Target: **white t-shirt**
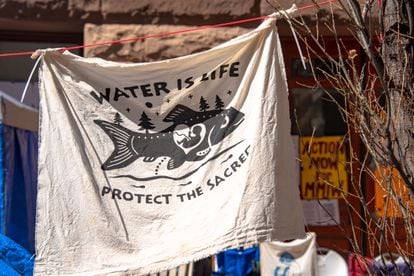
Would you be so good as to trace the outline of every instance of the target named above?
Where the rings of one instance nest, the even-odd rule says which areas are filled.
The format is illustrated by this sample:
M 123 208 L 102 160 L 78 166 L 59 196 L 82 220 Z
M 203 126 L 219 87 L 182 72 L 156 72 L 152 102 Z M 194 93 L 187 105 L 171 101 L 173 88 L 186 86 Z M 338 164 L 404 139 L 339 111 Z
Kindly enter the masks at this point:
M 316 251 L 316 233 L 307 233 L 305 239 L 299 239 L 289 242 L 280 242 L 276 241 L 274 242 L 262 243 L 260 246 L 260 259 L 261 275 L 266 276 L 291 276 L 296 275 L 300 276 L 307 275 L 312 276 L 316 275 L 317 254 Z

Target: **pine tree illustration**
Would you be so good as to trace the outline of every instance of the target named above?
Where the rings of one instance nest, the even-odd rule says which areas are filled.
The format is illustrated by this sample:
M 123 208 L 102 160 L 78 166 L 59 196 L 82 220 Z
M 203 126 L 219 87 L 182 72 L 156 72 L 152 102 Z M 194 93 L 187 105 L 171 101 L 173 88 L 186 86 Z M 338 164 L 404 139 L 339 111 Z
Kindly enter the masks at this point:
M 155 127 L 150 121 L 152 120 L 147 116 L 145 112 L 143 112 L 140 119 L 140 123 L 138 124 L 141 128 L 139 129 L 147 131 L 146 132 L 147 134 L 149 129 L 154 129 Z
M 208 108 L 210 107 L 207 102 L 202 96 L 200 99 L 200 106 L 199 104 L 200 111 L 204 112 L 207 111 Z
M 217 110 L 221 110 L 219 111 L 223 110 L 224 104 L 224 103 L 218 95 L 216 95 L 215 104 L 216 111 Z
M 124 122 L 121 117 L 121 115 L 117 112 L 115 115 L 114 119 L 114 123 L 119 125 Z

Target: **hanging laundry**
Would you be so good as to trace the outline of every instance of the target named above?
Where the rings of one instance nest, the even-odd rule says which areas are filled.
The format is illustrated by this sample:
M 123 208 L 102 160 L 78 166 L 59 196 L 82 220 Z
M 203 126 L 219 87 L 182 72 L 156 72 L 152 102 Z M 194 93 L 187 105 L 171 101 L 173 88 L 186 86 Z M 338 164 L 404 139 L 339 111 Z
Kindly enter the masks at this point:
M 38 137 L 37 131 L 38 127 L 38 111 L 22 104 L 4 92 L 0 91 L 0 197 L 0 232 L 8 237 L 31 253 L 35 252 L 35 222 L 36 200 L 37 181 Z
M 67 52 L 47 51 L 43 53 L 40 73 L 41 85 L 41 123 L 37 212 L 35 273 L 39 275 L 72 273 L 87 274 L 146 274 L 162 271 L 215 254 L 226 249 L 256 244 L 262 241 L 295 239 L 304 236 L 303 220 L 297 184 L 298 180 L 290 132 L 286 78 L 280 44 L 275 25 L 275 18 L 269 18 L 251 32 L 204 52 L 161 62 L 128 64 L 105 61 L 97 58 L 82 58 Z
M 314 276 L 318 275 L 317 270 L 316 234 L 310 231 L 304 239 L 298 239 L 287 242 L 268 242 L 260 244 L 260 261 L 261 275 L 268 276 L 266 275 L 283 276 L 298 276 L 305 275 Z
M 246 249 L 230 249 L 220 253 L 216 255 L 217 265 L 217 270 L 212 274 L 215 276 L 225 275 L 242 276 L 249 276 L 260 275 L 259 257 L 260 255 L 258 246 L 256 246 Z
M 14 276 L 26 276 L 33 275 L 33 267 L 34 261 L 33 257 L 27 250 L 11 239 L 4 235 L 0 234 L 0 269 L 1 275 Z

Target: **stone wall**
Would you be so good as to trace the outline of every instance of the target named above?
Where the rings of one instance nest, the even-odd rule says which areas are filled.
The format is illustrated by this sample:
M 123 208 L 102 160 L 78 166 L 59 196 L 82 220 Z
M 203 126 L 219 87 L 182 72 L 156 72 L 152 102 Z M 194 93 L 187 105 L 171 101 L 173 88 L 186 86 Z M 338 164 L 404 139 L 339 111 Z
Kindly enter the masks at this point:
M 239 19 L 252 17 L 260 15 L 260 0 L 228 0 L 224 1 L 218 0 L 176 0 L 174 1 L 168 0 L 53 0 L 0 0 L 0 18 L 4 19 L 26 21 L 30 21 L 35 24 L 38 22 L 50 22 L 50 28 L 52 29 L 59 25 L 68 25 L 73 24 L 77 28 L 79 22 L 99 24 L 107 23 L 126 24 L 161 24 L 184 25 L 201 25 L 219 23 Z M 14 28 L 10 25 L 1 27 Z M 79 29 L 76 31 L 83 31 Z
M 290 8 L 293 2 L 299 7 L 314 4 L 314 0 L 245 0 L 241 1 L 237 0 L 174 0 L 102 0 L 0 0 L 0 19 L 30 21 L 34 24 L 41 22 L 50 22 L 51 29 L 60 24 L 73 24 L 77 27 L 79 22 L 99 24 L 107 23 L 126 24 L 162 24 L 185 25 L 202 25 L 218 23 L 269 14 L 275 10 L 267 3 L 284 8 Z M 322 15 L 330 11 L 329 5 L 324 5 L 319 9 L 311 9 L 302 13 L 304 15 L 314 15 L 318 10 Z M 0 28 L 13 28 L 12 24 L 8 26 L 2 25 Z M 339 5 L 333 3 L 334 10 L 339 10 L 334 7 Z
M 84 56 L 93 56 L 115 61 L 124 61 L 137 62 L 161 60 L 194 53 L 209 49 L 218 44 L 249 31 L 251 29 L 238 27 L 228 27 L 203 30 L 199 31 L 159 37 L 129 42 L 97 47 L 86 48 L 84 51 Z M 98 25 L 92 24 L 86 24 L 84 34 L 84 44 L 92 44 L 107 41 L 164 33 L 172 32 L 184 29 L 191 28 L 191 26 L 177 25 L 145 25 L 139 24 L 131 25 L 109 24 Z
M 70 33 L 83 33 L 85 44 L 97 43 L 107 41 L 168 32 L 199 26 L 214 24 L 255 17 L 272 13 L 274 10 L 266 0 L 207 0 L 106 0 L 0 0 L 0 30 L 10 30 Z M 146 40 L 84 49 L 85 56 L 96 56 L 111 60 L 124 61 L 151 61 L 175 57 L 193 53 L 208 49 L 222 42 L 244 33 L 260 24 L 256 21 L 239 27 L 232 27 L 213 29 L 165 37 L 153 38 Z M 329 5 L 325 5 L 322 9 L 313 9 L 302 13 L 310 23 L 318 18 L 322 23 L 329 13 Z M 290 30 L 284 22 L 280 22 L 279 32 L 283 35 L 291 36 Z M 292 1 L 267 0 L 273 3 L 279 2 L 281 8 L 290 8 Z M 313 4 L 313 0 L 296 0 L 298 7 Z M 342 15 L 336 11 L 337 22 L 343 22 L 344 27 L 347 23 Z

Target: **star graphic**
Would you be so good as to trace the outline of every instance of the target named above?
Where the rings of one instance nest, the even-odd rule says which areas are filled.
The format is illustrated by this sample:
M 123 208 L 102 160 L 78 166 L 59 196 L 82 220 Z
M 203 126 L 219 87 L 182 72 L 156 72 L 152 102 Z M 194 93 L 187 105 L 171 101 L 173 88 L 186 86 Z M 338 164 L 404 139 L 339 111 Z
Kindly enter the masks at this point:
M 130 112 L 130 108 L 129 107 L 125 109 L 127 110 L 125 111 Z
M 227 94 L 230 95 L 232 94 L 232 91 L 230 90 L 228 90 Z
M 189 99 L 192 99 L 193 97 L 192 93 L 191 95 L 190 93 L 188 96 Z

